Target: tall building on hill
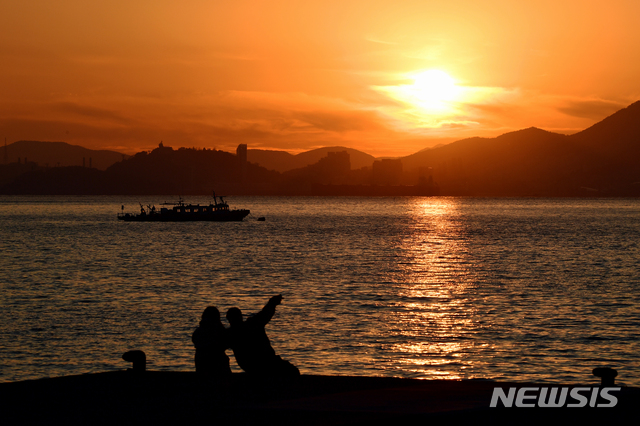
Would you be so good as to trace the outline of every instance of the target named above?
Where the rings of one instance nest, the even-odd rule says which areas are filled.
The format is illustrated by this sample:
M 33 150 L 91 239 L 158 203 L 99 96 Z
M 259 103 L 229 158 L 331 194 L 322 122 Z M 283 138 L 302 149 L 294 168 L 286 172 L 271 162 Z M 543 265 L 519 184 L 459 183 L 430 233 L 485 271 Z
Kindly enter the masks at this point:
M 401 160 L 397 159 L 384 159 L 374 161 L 372 168 L 372 176 L 373 184 L 382 185 L 398 185 L 401 181 L 403 169 Z
M 326 157 L 320 160 L 326 170 L 330 171 L 335 174 L 338 173 L 345 173 L 349 172 L 351 168 L 350 161 L 350 154 L 346 151 L 339 152 L 328 152 Z

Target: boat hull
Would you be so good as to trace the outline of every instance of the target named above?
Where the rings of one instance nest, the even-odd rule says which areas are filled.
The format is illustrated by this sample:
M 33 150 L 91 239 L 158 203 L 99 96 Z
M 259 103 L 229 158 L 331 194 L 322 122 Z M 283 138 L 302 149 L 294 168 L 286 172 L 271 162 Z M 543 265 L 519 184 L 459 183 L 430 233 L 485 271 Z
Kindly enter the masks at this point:
M 183 222 L 202 221 L 221 222 L 242 221 L 251 211 L 242 209 L 240 210 L 217 211 L 209 212 L 175 212 L 170 210 L 166 212 L 146 214 L 135 214 L 127 213 L 118 215 L 118 219 L 129 222 Z

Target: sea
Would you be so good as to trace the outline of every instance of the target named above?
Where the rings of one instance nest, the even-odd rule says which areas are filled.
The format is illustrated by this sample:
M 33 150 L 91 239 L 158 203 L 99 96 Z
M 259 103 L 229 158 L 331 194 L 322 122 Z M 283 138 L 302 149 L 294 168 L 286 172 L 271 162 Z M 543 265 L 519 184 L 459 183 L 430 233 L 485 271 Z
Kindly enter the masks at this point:
M 177 200 L 171 197 L 43 196 L 0 196 L 0 381 L 6 382 L 125 369 L 131 366 L 121 356 L 134 348 L 146 352 L 148 370 L 194 371 L 194 349 L 190 338 L 205 307 L 214 305 L 223 313 L 236 306 L 247 316 L 259 311 L 272 295 L 282 294 L 284 300 L 266 329 L 275 351 L 307 374 L 405 377 L 423 379 L 484 379 L 521 382 L 597 384 L 592 368 L 607 366 L 618 370 L 617 384 L 640 387 L 640 199 L 588 199 L 403 197 L 227 197 L 231 207 L 252 210 L 243 222 L 140 223 L 117 221 L 117 213 Z M 187 202 L 209 204 L 210 197 L 190 197 Z M 233 371 L 240 371 L 229 349 Z

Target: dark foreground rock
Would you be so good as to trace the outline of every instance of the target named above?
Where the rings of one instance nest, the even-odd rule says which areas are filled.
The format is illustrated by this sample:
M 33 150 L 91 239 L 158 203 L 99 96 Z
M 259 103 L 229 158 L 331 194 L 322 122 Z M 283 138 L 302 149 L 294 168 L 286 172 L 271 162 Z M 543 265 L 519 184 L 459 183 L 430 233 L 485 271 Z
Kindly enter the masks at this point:
M 635 414 L 640 402 L 640 389 L 623 387 L 617 394 L 618 404 L 613 408 L 586 407 L 579 408 L 489 408 L 494 387 L 539 387 L 545 385 L 486 381 L 424 380 L 372 377 L 330 376 L 303 376 L 294 380 L 277 382 L 252 379 L 244 374 L 235 374 L 226 382 L 206 382 L 190 372 L 148 372 L 119 371 L 0 384 L 1 420 L 2 425 L 42 424 L 81 425 L 211 424 L 312 425 L 332 425 L 423 424 L 427 421 L 466 422 L 490 422 L 494 424 L 532 424 L 568 422 L 572 424 L 593 424 L 597 422 L 616 422 Z

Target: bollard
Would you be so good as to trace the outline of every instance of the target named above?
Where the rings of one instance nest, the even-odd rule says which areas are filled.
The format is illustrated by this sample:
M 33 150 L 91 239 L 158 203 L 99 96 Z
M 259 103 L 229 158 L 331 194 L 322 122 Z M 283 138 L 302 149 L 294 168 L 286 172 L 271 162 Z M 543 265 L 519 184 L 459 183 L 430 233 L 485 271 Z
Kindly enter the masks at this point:
M 140 350 L 133 350 L 126 352 L 122 355 L 122 359 L 129 362 L 133 362 L 133 366 L 132 370 L 135 372 L 144 372 L 146 369 L 146 356 L 144 352 Z
M 598 368 L 594 368 L 592 372 L 594 375 L 601 378 L 601 386 L 615 386 L 615 378 L 618 374 L 616 370 L 608 367 L 600 367 Z

